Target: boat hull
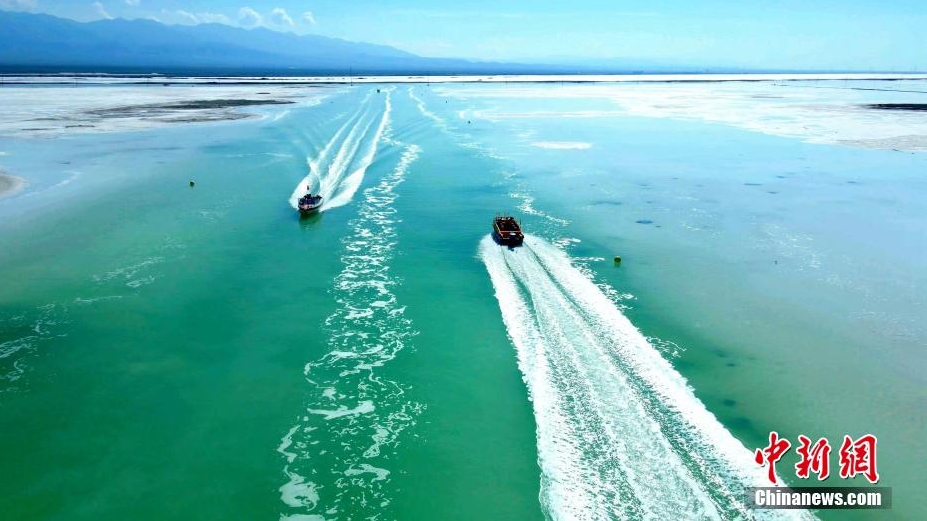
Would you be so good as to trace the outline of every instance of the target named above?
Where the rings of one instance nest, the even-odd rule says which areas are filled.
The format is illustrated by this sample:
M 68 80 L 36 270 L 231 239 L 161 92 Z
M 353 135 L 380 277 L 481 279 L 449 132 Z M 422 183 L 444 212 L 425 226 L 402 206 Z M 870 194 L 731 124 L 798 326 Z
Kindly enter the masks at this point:
M 520 246 L 523 244 L 524 239 L 523 235 L 508 234 L 493 231 L 492 236 L 494 240 L 497 244 L 511 247 Z
M 304 216 L 313 214 L 318 212 L 322 205 L 322 196 L 309 196 L 307 195 L 300 199 L 297 206 L 298 211 Z
M 313 206 L 309 205 L 304 206 L 302 205 L 298 208 L 300 215 L 309 215 L 314 214 L 318 212 L 321 206 L 321 204 Z

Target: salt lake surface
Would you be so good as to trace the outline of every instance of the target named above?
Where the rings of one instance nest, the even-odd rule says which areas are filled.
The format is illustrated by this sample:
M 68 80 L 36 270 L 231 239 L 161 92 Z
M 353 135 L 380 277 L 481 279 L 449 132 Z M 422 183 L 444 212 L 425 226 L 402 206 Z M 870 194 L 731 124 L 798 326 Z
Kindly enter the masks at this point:
M 927 459 L 922 443 L 927 399 L 927 155 L 925 112 L 874 108 L 872 104 L 925 104 L 927 79 L 767 79 L 756 82 L 439 83 L 214 85 L 133 85 L 118 81 L 3 85 L 0 112 L 0 170 L 26 183 L 0 198 L 0 419 L 0 501 L 12 519 L 549 519 L 925 518 L 920 469 Z M 742 487 L 767 480 L 752 456 L 773 429 L 788 439 L 877 435 L 880 485 L 894 488 L 890 512 L 754 511 L 743 506 Z M 495 212 L 514 212 L 529 234 L 522 249 L 499 248 L 487 236 Z M 307 184 L 326 198 L 321 214 L 300 220 L 293 205 Z M 779 463 L 779 476 L 796 485 L 794 451 Z M 869 484 L 832 477 L 827 484 Z

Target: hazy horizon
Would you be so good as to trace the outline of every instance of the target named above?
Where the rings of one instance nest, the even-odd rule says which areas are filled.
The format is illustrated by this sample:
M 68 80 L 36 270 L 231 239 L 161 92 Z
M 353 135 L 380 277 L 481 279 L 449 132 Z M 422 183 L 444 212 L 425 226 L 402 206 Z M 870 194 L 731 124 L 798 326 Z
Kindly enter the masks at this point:
M 693 6 L 674 0 L 652 5 L 612 5 L 597 1 L 572 2 L 568 8 L 519 0 L 502 4 L 477 0 L 463 8 L 450 4 L 404 0 L 386 6 L 365 0 L 348 5 L 327 0 L 308 2 L 281 0 L 261 6 L 241 0 L 108 0 L 71 2 L 62 0 L 0 0 L 0 9 L 52 15 L 81 22 L 110 19 L 149 19 L 168 25 L 196 25 L 214 23 L 247 29 L 260 27 L 279 32 L 327 37 L 389 46 L 423 57 L 505 62 L 594 65 L 612 62 L 631 66 L 650 65 L 663 68 L 717 68 L 751 70 L 864 71 L 919 71 L 927 69 L 927 43 L 919 36 L 921 27 L 927 26 L 927 5 L 909 0 L 888 5 L 875 2 L 786 2 L 775 6 L 733 5 L 714 0 Z

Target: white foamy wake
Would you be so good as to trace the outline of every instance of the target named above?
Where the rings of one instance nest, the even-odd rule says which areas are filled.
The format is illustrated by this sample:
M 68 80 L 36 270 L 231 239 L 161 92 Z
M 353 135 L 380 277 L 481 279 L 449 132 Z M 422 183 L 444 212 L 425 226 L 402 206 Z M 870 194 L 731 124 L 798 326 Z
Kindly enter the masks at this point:
M 567 220 L 553 216 L 534 207 L 535 198 L 526 191 L 524 190 L 518 190 L 510 193 L 509 195 L 520 202 L 518 209 L 526 214 L 538 216 L 557 224 L 565 226 L 569 224 Z
M 343 176 L 345 158 L 352 157 L 356 152 L 359 145 L 358 133 L 364 133 L 372 120 L 368 119 L 371 108 L 368 103 L 369 95 L 361 104 L 361 108 L 349 118 L 345 122 L 325 145 L 316 157 L 307 158 L 309 172 L 294 189 L 290 197 L 290 204 L 296 209 L 298 200 L 308 190 L 318 193 L 322 192 L 321 171 L 325 169 L 329 179 L 327 183 L 329 190 L 333 179 Z
M 408 95 L 416 104 L 421 114 L 427 118 L 432 120 L 437 126 L 443 130 L 447 131 L 447 125 L 445 121 L 432 111 L 428 110 L 423 100 L 415 95 L 411 86 L 408 90 Z
M 389 120 L 391 109 L 390 92 L 386 92 L 385 108 L 371 140 L 363 154 L 359 156 L 359 161 L 354 169 L 338 182 L 338 187 L 331 187 L 332 195 L 327 206 L 329 209 L 349 203 L 363 180 L 364 175 L 374 158 L 383 133 Z M 322 178 L 323 190 L 325 189 L 325 178 Z
M 290 114 L 290 110 L 288 109 L 287 109 L 273 115 L 271 119 L 271 122 L 277 122 L 286 117 Z
M 378 373 L 378 369 L 393 360 L 408 344 L 415 332 L 392 290 L 398 283 L 391 275 L 389 266 L 396 243 L 396 189 L 419 154 L 418 146 L 403 144 L 383 135 L 387 145 L 400 147 L 404 150 L 394 170 L 375 185 L 365 189 L 358 217 L 349 223 L 353 233 L 342 240 L 342 272 L 336 277 L 333 290 L 339 308 L 326 319 L 323 333 L 328 335 L 329 353 L 305 366 L 306 380 L 310 387 L 308 402 L 296 423 L 281 440 L 277 450 L 286 460 L 283 471 L 287 482 L 280 487 L 281 499 L 288 509 L 280 518 L 289 521 L 335 519 L 378 519 L 391 502 L 389 460 L 399 442 L 399 434 L 413 425 L 423 406 L 407 396 L 408 386 Z M 379 141 L 389 110 L 389 105 L 376 132 Z
M 7 392 L 18 392 L 24 387 L 20 381 L 30 371 L 29 360 L 39 352 L 42 345 L 52 342 L 62 334 L 55 333 L 61 326 L 70 323 L 68 304 L 47 304 L 14 316 L 0 315 L 0 329 L 10 334 L 13 338 L 0 342 L 0 396 Z
M 765 486 L 765 471 L 753 463 L 752 454 L 718 422 L 695 396 L 686 382 L 615 306 L 613 302 L 558 249 L 537 237 L 527 236 L 524 247 L 512 251 L 499 247 L 487 236 L 480 245 L 480 253 L 491 278 L 507 329 L 516 350 L 519 364 L 531 396 L 537 424 L 538 451 L 542 472 L 542 504 L 550 518 L 575 520 L 660 519 L 803 518 L 809 515 L 796 511 L 776 511 L 771 514 L 748 510 L 743 504 L 743 486 Z
M 307 158 L 310 173 L 297 184 L 289 199 L 291 206 L 296 209 L 299 198 L 310 190 L 323 196 L 322 211 L 342 206 L 350 202 L 362 182 L 367 169 L 374 159 L 384 131 L 388 123 L 391 110 L 391 92 L 387 90 L 382 111 L 375 106 L 380 98 L 373 98 L 368 94 L 361 105 L 361 109 L 341 127 L 315 158 Z

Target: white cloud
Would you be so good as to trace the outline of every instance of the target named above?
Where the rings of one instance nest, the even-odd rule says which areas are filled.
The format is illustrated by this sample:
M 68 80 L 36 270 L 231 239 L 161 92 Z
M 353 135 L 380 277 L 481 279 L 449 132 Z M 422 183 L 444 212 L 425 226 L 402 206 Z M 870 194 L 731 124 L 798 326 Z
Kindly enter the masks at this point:
M 208 23 L 219 23 L 229 25 L 233 25 L 228 16 L 220 13 L 213 13 L 207 12 L 193 13 L 183 10 L 170 11 L 166 9 L 162 9 L 161 13 L 166 19 L 172 21 L 168 23 L 175 23 L 193 25 Z
M 37 0 L 0 0 L 0 8 L 12 11 L 35 11 L 37 8 Z
M 181 10 L 177 10 L 175 14 L 180 18 L 182 22 L 187 22 L 191 24 L 197 24 L 200 22 L 197 16 L 189 12 Z
M 140 5 L 140 0 L 125 0 L 125 3 L 131 6 L 136 6 Z
M 248 26 L 255 26 L 263 24 L 263 18 L 260 14 L 250 7 L 242 7 L 239 11 L 238 16 L 243 25 Z
M 272 10 L 271 15 L 274 22 L 280 25 L 294 26 L 294 22 L 287 12 L 283 8 L 277 7 Z
M 316 21 L 314 17 L 314 15 L 311 11 L 307 11 L 303 13 L 302 17 L 303 21 L 311 25 L 316 25 Z
M 226 15 L 218 13 L 197 13 L 196 16 L 199 19 L 200 23 L 214 23 L 231 24 L 231 21 Z
M 92 4 L 92 6 L 95 10 L 98 16 L 105 19 L 114 19 L 107 11 L 101 2 L 97 1 Z

